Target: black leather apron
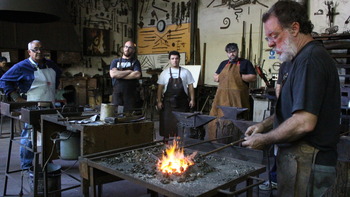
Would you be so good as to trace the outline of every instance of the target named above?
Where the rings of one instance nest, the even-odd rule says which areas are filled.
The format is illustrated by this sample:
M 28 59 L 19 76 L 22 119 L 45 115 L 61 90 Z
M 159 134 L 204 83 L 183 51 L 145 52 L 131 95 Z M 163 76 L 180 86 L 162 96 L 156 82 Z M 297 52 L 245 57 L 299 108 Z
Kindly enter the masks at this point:
M 189 111 L 189 105 L 188 96 L 185 91 L 181 77 L 181 67 L 179 67 L 179 78 L 173 78 L 172 73 L 170 67 L 170 78 L 167 87 L 165 94 L 164 92 L 163 104 L 163 108 L 160 112 L 160 135 L 164 137 L 171 137 L 178 136 L 178 128 L 177 124 L 178 122 L 176 118 L 171 111 L 175 111 L 184 112 Z

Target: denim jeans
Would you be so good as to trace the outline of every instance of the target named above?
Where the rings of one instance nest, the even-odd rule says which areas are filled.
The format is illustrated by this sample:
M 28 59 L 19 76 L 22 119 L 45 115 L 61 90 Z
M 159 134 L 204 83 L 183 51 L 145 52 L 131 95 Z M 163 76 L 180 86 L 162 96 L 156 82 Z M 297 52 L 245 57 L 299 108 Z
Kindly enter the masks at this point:
M 276 159 L 274 156 L 274 164 L 271 170 L 270 171 L 270 175 L 269 173 L 270 177 L 270 180 L 273 182 L 277 183 L 277 168 L 276 163 Z
M 22 145 L 24 145 L 20 147 L 20 155 L 21 165 L 21 169 L 29 169 L 31 166 L 32 168 L 32 162 L 34 158 L 34 153 L 24 147 L 23 146 L 25 146 L 31 148 L 32 148 L 31 134 L 32 130 L 32 126 L 26 123 L 24 125 L 24 129 L 22 130 L 21 137 L 25 139 L 21 139 L 20 142 Z

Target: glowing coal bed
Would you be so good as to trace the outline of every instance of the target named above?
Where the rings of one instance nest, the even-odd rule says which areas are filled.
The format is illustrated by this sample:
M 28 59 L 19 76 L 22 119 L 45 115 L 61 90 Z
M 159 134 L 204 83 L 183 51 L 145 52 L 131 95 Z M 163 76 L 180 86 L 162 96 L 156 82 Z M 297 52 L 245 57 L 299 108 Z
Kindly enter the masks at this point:
M 166 147 L 162 145 L 130 150 L 107 156 L 102 158 L 94 159 L 94 166 L 106 171 L 119 177 L 142 185 L 150 189 L 167 196 L 210 196 L 216 194 L 218 189 L 226 189 L 239 183 L 247 179 L 248 176 L 261 174 L 265 169 L 260 165 L 227 157 L 211 155 L 202 158 L 201 153 L 197 153 L 193 160 L 194 164 L 188 167 L 188 169 L 182 173 L 168 174 L 170 173 L 163 173 L 158 169 L 157 164 L 165 151 Z M 191 155 L 194 151 L 185 148 L 184 155 Z

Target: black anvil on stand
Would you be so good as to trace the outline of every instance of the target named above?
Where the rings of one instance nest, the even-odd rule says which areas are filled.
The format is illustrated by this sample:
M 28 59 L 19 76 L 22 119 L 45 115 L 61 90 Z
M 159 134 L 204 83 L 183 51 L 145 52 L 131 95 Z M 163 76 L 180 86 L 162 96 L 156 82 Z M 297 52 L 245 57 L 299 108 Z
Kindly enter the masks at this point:
M 183 140 L 183 137 L 188 137 L 184 135 L 185 133 L 185 128 L 189 128 L 190 129 L 190 133 L 189 137 L 193 138 L 204 139 L 205 133 L 203 126 L 216 118 L 215 116 L 203 115 L 199 112 L 192 113 L 184 112 L 178 112 L 174 111 L 173 113 L 178 121 L 179 121 L 178 125 L 179 129 L 181 126 L 182 130 L 182 134 L 180 128 L 179 131 L 179 135 Z

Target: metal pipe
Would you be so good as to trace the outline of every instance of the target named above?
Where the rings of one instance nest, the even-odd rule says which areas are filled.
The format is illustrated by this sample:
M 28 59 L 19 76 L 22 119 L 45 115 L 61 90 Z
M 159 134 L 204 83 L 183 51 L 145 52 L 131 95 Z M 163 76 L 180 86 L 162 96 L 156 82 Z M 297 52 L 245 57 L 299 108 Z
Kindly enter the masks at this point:
M 229 135 L 231 136 L 220 137 L 222 138 L 217 138 L 209 140 L 207 140 L 200 142 L 188 145 L 183 147 L 184 148 L 186 148 L 201 144 L 213 141 L 215 141 L 228 138 L 231 137 L 233 137 L 233 135 Z
M 206 153 L 200 156 L 204 157 L 208 156 L 208 155 L 219 151 L 226 148 L 237 144 L 244 141 L 244 139 L 240 139 L 240 140 L 235 141 L 231 143 L 216 149 L 212 151 Z

